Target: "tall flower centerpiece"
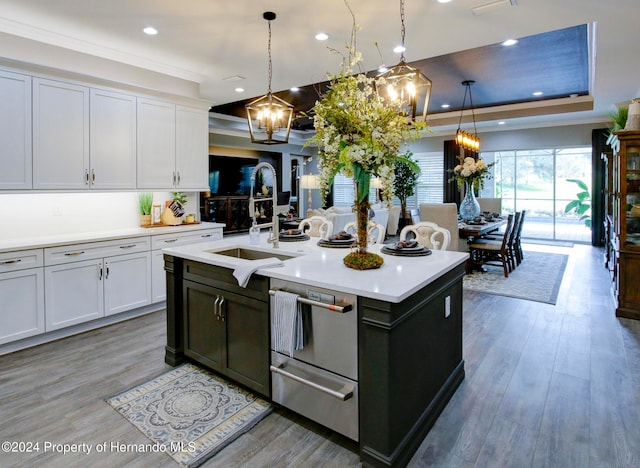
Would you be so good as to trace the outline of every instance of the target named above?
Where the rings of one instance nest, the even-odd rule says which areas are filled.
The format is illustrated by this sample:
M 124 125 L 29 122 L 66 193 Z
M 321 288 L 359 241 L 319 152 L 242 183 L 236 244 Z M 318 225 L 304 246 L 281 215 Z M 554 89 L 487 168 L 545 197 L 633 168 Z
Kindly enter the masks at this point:
M 470 220 L 480 214 L 480 207 L 475 197 L 475 192 L 483 188 L 485 178 L 491 178 L 490 169 L 495 163 L 487 164 L 480 158 L 466 157 L 460 156 L 458 165 L 452 170 L 453 175 L 450 181 L 456 181 L 459 189 L 465 188 L 465 192 L 464 197 L 460 204 L 459 213 L 464 220 Z
M 380 256 L 367 251 L 367 225 L 370 206 L 369 201 L 370 180 L 372 176 L 380 177 L 382 184 L 382 197 L 389 202 L 393 196 L 394 172 L 395 160 L 407 158 L 400 154 L 403 143 L 418 139 L 427 125 L 423 122 L 413 122 L 407 118 L 400 100 L 392 101 L 385 100 L 377 93 L 377 87 L 385 85 L 379 80 L 363 73 L 353 74 L 351 69 L 363 59 L 353 47 L 349 47 L 349 60 L 343 60 L 342 72 L 330 77 L 328 90 L 315 104 L 312 110 L 315 134 L 305 145 L 314 143 L 319 147 L 318 161 L 322 197 L 325 201 L 335 175 L 339 173 L 354 179 L 355 187 L 354 209 L 357 217 L 357 249 L 345 257 L 344 262 L 346 266 L 357 269 L 379 268 L 383 262 Z

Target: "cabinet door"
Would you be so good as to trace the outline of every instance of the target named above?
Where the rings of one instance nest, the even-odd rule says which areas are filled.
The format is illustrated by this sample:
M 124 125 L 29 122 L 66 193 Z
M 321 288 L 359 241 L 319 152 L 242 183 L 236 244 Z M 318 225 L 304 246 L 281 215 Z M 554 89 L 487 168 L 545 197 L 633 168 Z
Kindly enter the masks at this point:
M 160 302 L 166 300 L 166 273 L 164 269 L 164 258 L 162 250 L 152 251 L 151 264 L 152 278 L 151 299 L 152 303 Z
M 106 258 L 104 260 L 104 306 L 105 316 L 111 315 L 147 305 L 151 303 L 151 252 L 143 252 Z
M 104 316 L 103 299 L 103 265 L 101 260 L 88 260 L 84 261 L 45 267 L 45 298 L 46 320 L 46 331 L 51 331 L 102 317 Z
M 176 106 L 176 158 L 177 188 L 183 190 L 197 190 L 208 191 L 208 111 L 199 109 L 181 106 Z
M 31 77 L 24 75 L 0 71 L 0 126 L 0 173 L 0 189 L 30 189 L 32 185 L 31 89 Z
M 7 343 L 45 332 L 43 268 L 34 268 L 0 274 L 0 344 Z
M 137 101 L 137 184 L 138 188 L 170 189 L 175 187 L 177 179 L 175 164 L 175 104 L 140 98 Z
M 57 81 L 33 78 L 33 189 L 81 189 L 89 187 L 89 88 Z
M 90 173 L 91 187 L 110 189 L 132 189 L 136 187 L 136 98 L 133 96 L 95 89 L 91 89 L 90 100 Z
M 191 281 L 185 280 L 183 284 L 184 336 L 184 354 L 193 359 L 214 370 L 222 371 L 223 328 L 221 318 L 216 312 L 216 300 L 219 300 L 221 291 L 214 288 Z
M 269 391 L 269 382 L 270 378 L 269 365 L 270 360 L 269 349 L 269 312 L 268 303 L 221 290 L 220 294 L 225 299 L 222 305 L 222 322 L 225 327 L 226 338 L 223 351 L 223 373 L 238 382 L 266 396 L 270 396 Z

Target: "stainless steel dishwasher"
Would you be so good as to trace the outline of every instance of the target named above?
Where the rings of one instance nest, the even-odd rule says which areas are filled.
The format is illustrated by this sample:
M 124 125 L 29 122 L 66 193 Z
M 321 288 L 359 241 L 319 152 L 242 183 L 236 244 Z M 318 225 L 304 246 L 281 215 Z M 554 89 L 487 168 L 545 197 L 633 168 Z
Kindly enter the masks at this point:
M 358 442 L 358 383 L 357 296 L 271 278 L 271 291 L 280 290 L 298 294 L 303 306 L 304 329 L 307 337 L 304 348 L 295 352 L 293 358 L 275 351 L 273 341 L 271 345 L 271 363 L 272 397 L 273 401 Z M 274 296 L 271 300 L 271 310 L 274 311 Z

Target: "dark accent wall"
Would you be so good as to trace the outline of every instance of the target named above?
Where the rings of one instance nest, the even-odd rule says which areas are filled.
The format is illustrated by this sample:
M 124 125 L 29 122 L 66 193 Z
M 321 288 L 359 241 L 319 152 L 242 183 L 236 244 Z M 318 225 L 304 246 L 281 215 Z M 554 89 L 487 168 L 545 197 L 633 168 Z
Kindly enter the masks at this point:
M 606 199 L 605 187 L 606 169 L 605 164 L 601 157 L 602 153 L 612 149 L 605 143 L 609 133 L 609 129 L 592 129 L 592 192 L 591 196 L 592 202 L 591 212 L 592 224 L 592 246 L 603 246 L 605 234 L 604 231 L 604 214 Z
M 444 203 L 456 203 L 459 207 L 461 200 L 460 192 L 455 181 L 449 182 L 448 181 L 451 177 L 453 168 L 459 163 L 458 156 L 460 151 L 458 146 L 454 140 L 444 141 L 444 172 L 443 176 L 444 190 Z

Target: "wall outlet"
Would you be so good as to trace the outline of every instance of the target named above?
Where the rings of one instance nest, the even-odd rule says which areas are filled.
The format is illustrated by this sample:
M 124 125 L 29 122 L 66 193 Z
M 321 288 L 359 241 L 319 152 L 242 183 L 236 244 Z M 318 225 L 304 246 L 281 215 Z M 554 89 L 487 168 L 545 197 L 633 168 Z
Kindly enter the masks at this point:
M 55 206 L 53 209 L 53 216 L 63 216 L 63 211 L 62 207 L 58 206 Z

